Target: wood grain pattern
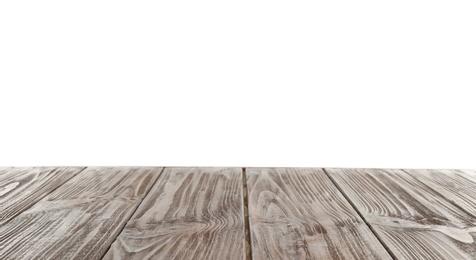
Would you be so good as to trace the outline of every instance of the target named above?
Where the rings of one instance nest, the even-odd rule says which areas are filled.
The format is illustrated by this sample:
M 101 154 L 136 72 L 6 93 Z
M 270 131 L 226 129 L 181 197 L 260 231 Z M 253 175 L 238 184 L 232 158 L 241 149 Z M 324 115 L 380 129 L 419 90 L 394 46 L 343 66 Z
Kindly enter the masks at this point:
M 245 259 L 245 247 L 242 182 L 241 168 L 166 168 L 158 181 L 126 226 L 124 230 L 113 244 L 104 259 Z
M 252 251 L 253 259 L 392 259 L 367 226 L 326 175 L 321 169 L 291 168 L 252 168 L 247 170 L 247 183 L 249 202 L 249 210 L 252 238 Z
M 57 168 L 53 167 L 5 167 L 0 169 L 0 225 L 4 224 L 40 200 L 45 196 L 81 171 L 84 167 Z
M 343 190 L 368 222 L 398 259 L 476 259 L 476 245 L 474 241 L 476 237 L 476 205 L 474 201 L 476 193 L 475 173 L 462 171 L 410 170 L 409 173 L 400 170 L 354 169 L 329 169 L 329 174 Z
M 88 168 L 77 175 L 28 210 L 22 213 L 0 228 L 0 259 L 100 259 L 106 252 L 108 248 L 157 178 L 158 178 L 161 168 Z

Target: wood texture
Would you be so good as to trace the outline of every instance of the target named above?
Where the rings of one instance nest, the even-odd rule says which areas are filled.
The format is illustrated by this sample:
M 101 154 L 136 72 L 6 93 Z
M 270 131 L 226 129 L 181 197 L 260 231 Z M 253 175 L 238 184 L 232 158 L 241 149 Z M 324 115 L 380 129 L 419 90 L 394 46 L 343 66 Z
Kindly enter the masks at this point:
M 289 168 L 276 168 L 272 169 L 260 168 L 247 169 L 247 183 L 249 202 L 249 210 L 252 238 L 252 251 L 253 259 L 391 259 L 390 256 L 351 206 L 321 169 Z
M 100 259 L 106 252 L 108 248 L 147 192 L 158 177 L 161 169 L 157 168 L 88 168 L 77 175 L 28 210 L 22 213 L 4 225 L 0 226 L 0 259 Z
M 245 248 L 242 181 L 241 168 L 167 168 L 126 226 L 124 230 L 113 244 L 104 259 L 245 259 Z
M 328 169 L 329 173 L 346 194 L 388 247 L 398 259 L 476 259 L 476 245 L 474 241 L 476 237 L 476 172 L 465 171 L 410 170 L 409 173 L 401 170 L 352 169 Z
M 9 167 L 0 168 L 0 225 L 4 224 L 40 200 L 45 196 L 81 171 L 84 167 L 80 168 L 72 167 L 68 168 L 42 167 Z

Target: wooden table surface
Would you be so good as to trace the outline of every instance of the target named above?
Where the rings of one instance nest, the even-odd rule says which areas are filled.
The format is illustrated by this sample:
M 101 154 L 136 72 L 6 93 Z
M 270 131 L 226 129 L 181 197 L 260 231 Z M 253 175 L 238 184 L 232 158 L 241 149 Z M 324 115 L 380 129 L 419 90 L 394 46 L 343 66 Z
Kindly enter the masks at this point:
M 476 259 L 476 171 L 470 170 L 350 169 L 294 168 L 217 168 L 136 167 L 0 167 L 0 259 L 272 259 Z

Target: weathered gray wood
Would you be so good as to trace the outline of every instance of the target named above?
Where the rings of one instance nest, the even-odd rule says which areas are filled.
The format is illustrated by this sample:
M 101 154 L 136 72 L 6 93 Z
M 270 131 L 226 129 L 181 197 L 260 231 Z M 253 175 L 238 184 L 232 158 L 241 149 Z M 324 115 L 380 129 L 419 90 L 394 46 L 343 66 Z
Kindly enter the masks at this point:
M 159 175 L 161 168 L 88 168 L 77 175 L 40 201 L 28 210 L 22 213 L 4 225 L 0 227 L 0 259 L 100 259 L 114 240 Z
M 52 167 L 5 167 L 0 169 L 0 225 L 4 224 L 37 202 L 49 193 L 61 185 L 74 176 L 84 168 L 74 167 L 67 168 L 63 167 L 58 168 Z
M 150 192 L 107 253 L 104 259 L 245 259 L 244 219 L 243 210 L 242 176 L 241 168 L 166 168 L 157 183 Z
M 249 201 L 249 211 L 252 239 L 252 251 L 253 259 L 392 259 L 368 227 L 321 169 L 297 168 L 252 168 L 247 170 L 247 185 Z
M 399 170 L 357 169 L 328 169 L 330 175 L 342 189 L 383 241 L 398 259 L 476 259 L 476 245 L 474 241 L 476 237 L 476 185 L 474 172 L 423 170 L 410 170 L 409 173 Z

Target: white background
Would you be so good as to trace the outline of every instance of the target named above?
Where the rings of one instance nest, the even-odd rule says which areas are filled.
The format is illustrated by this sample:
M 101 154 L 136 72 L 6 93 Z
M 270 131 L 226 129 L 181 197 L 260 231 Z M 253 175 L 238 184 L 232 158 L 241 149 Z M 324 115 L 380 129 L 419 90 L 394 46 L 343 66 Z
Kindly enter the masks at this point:
M 174 0 L 138 1 L 63 1 L 40 1 L 0 0 L 0 165 L 114 165 L 201 166 L 289 166 L 413 168 L 476 168 L 476 5 L 474 1 L 445 0 L 353 1 L 248 0 L 230 1 L 188 1 Z

